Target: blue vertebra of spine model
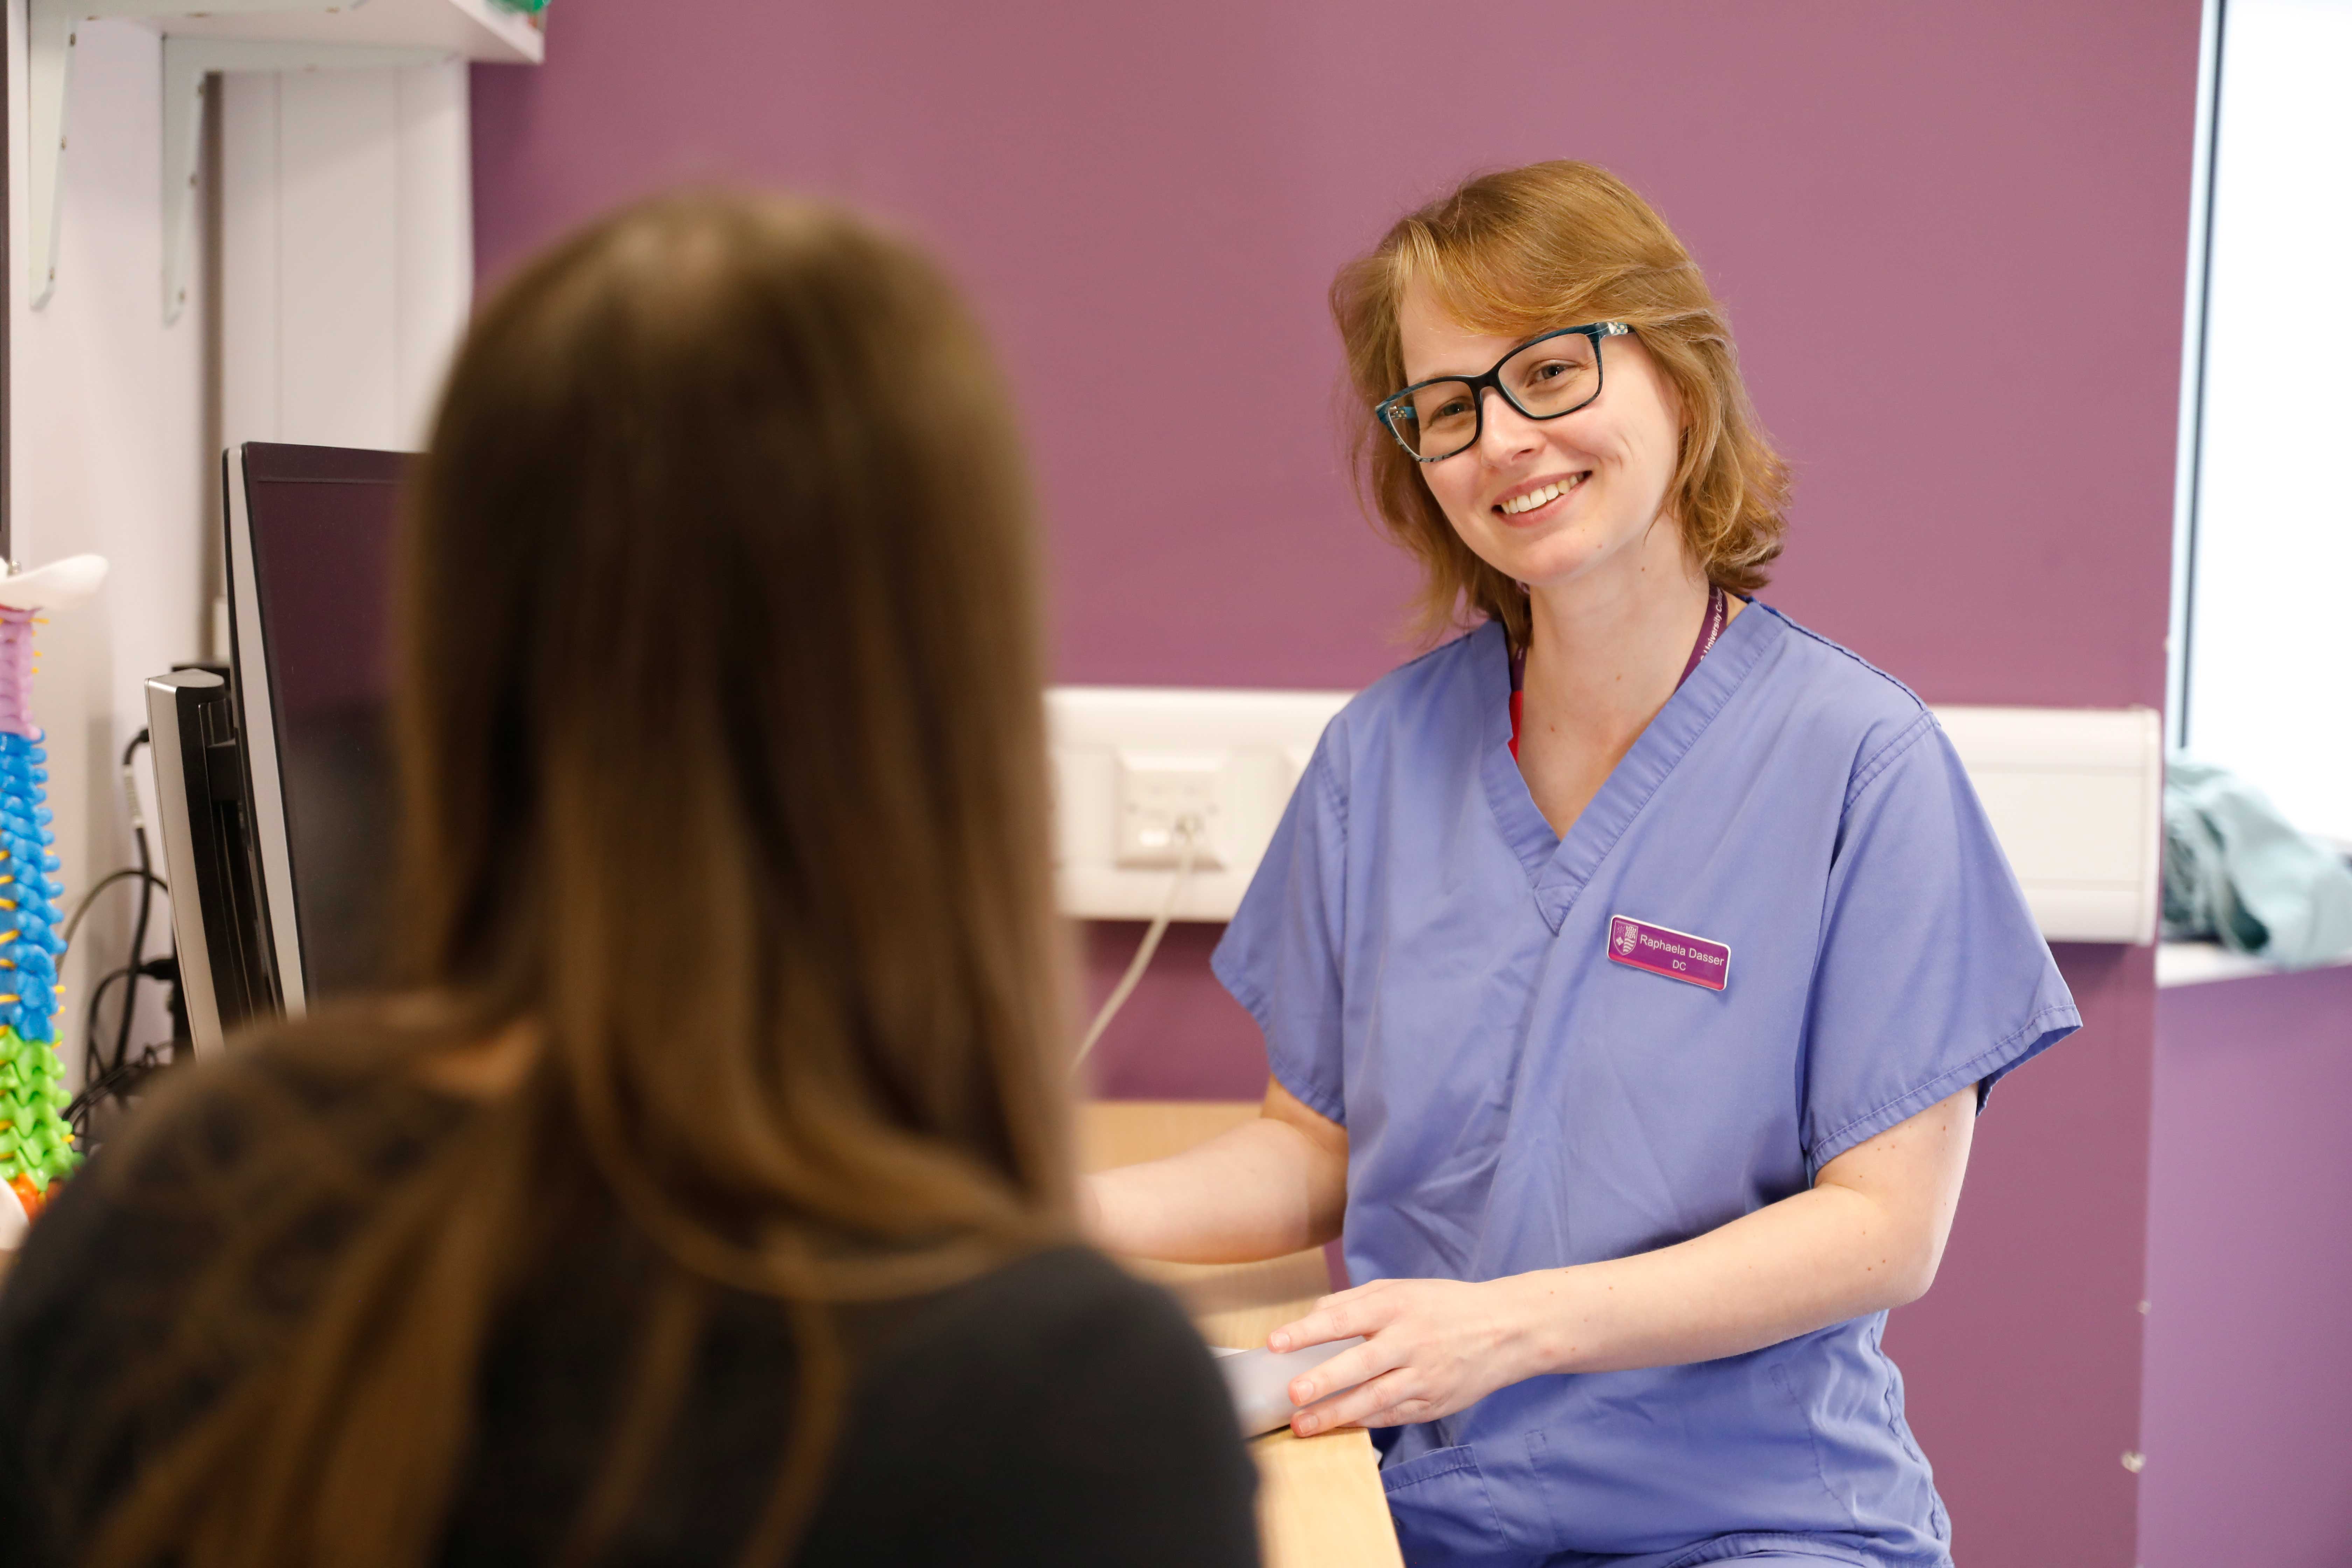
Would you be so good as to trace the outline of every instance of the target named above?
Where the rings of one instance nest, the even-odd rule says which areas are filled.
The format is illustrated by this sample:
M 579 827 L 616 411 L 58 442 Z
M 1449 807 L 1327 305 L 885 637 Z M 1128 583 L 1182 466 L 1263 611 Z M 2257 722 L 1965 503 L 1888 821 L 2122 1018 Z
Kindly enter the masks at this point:
M 13 1026 L 26 1041 L 54 1041 L 58 960 L 66 946 L 58 931 L 63 885 L 50 878 L 60 863 L 49 848 L 56 841 L 46 800 L 46 751 L 34 740 L 13 732 L 0 731 L 0 904 L 14 904 L 0 911 L 0 961 L 14 967 L 0 969 L 0 993 L 14 998 L 0 1005 L 0 1026 Z

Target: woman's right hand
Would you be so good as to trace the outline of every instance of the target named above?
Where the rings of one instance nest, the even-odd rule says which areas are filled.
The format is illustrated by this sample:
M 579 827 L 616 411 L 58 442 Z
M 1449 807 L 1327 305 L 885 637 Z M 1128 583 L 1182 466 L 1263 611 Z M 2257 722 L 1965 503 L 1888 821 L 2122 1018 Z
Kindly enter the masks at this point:
M 1522 1276 L 1476 1283 L 1444 1279 L 1384 1279 L 1322 1298 L 1308 1315 L 1273 1331 L 1267 1348 L 1281 1352 L 1360 1336 L 1364 1341 L 1301 1374 L 1287 1390 L 1298 1410 L 1291 1425 L 1300 1437 L 1339 1426 L 1387 1426 L 1442 1418 L 1530 1373 L 1528 1310 L 1523 1300 Z M 1559 1269 L 1544 1278 L 1560 1281 L 1575 1271 Z

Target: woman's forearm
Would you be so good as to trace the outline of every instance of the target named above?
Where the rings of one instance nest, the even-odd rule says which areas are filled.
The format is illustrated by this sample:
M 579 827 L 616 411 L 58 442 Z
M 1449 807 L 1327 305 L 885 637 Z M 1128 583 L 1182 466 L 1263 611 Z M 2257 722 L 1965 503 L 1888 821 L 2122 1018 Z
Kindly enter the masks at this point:
M 1319 1245 L 1338 1236 L 1345 1195 L 1345 1152 L 1336 1159 L 1300 1129 L 1270 1117 L 1260 1117 L 1181 1154 L 1155 1162 L 1115 1169 L 1088 1177 L 1082 1191 L 1088 1233 L 1100 1247 L 1133 1256 L 1186 1262 L 1239 1262 L 1272 1258 Z
M 1611 1371 L 1699 1362 L 1750 1352 L 1855 1317 L 1906 1303 L 1923 1293 L 1932 1271 L 1869 1197 L 1844 1188 L 1821 1185 L 1742 1217 L 1710 1233 L 1659 1250 L 1614 1260 L 1530 1273 L 1496 1281 L 1522 1374 Z
M 1358 1334 L 1367 1340 L 1297 1378 L 1289 1392 L 1301 1409 L 1293 1425 L 1301 1436 L 1350 1423 L 1388 1426 L 1448 1415 L 1500 1387 L 1545 1374 L 1601 1373 L 1702 1362 L 1756 1350 L 1916 1297 L 1934 1269 L 1910 1229 L 1869 1194 L 1825 1183 L 1687 1241 L 1644 1254 L 1472 1283 L 1441 1279 L 1378 1279 L 1327 1299 L 1307 1317 L 1274 1331 L 1267 1343 L 1278 1352 Z
M 1268 1336 L 1277 1352 L 1359 1335 L 1366 1341 L 1300 1375 L 1288 1390 L 1300 1409 L 1293 1426 L 1302 1436 L 1351 1422 L 1381 1426 L 1440 1418 L 1522 1379 L 1551 1373 L 1611 1372 L 1706 1361 L 1752 1351 L 1917 1298 L 1934 1279 L 1965 1175 L 1978 1096 L 1971 1085 L 1836 1156 L 1822 1168 L 1811 1187 L 1688 1240 L 1643 1254 L 1476 1282 L 1443 1279 L 1379 1279 L 1324 1299 L 1310 1313 Z
M 1976 1110 L 1971 1086 L 1832 1161 L 1812 1187 L 1680 1244 L 1627 1258 L 1496 1280 L 1507 1304 L 1504 1315 L 1529 1372 L 1596 1372 L 1696 1362 L 1738 1354 L 1917 1299 L 1933 1280 L 1958 1202 Z

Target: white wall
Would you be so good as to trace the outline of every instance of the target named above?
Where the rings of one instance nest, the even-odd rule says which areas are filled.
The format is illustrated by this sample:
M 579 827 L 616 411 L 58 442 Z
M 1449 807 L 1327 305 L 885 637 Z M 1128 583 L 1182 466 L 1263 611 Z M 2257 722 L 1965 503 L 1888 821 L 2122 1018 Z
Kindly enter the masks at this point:
M 2352 444 L 2352 315 L 2344 309 L 2345 280 L 2352 269 L 2352 0 L 2229 0 L 2224 17 L 2212 205 L 2202 438 L 2187 683 L 2187 745 L 2200 757 L 2232 769 L 2263 789 L 2303 829 L 2352 842 L 2352 650 L 2343 605 L 2352 576 L 2352 492 L 2345 486 L 2343 455 Z
M 115 763 L 126 741 L 143 726 L 142 680 L 203 651 L 206 487 L 205 313 L 193 309 L 169 328 L 161 315 L 160 39 L 131 22 L 89 22 L 81 26 L 68 111 L 60 258 L 55 295 L 38 313 L 26 309 L 25 0 L 7 0 L 9 101 L 17 115 L 10 138 L 10 274 L 14 556 L 26 567 L 85 550 L 107 555 L 113 571 L 95 602 L 54 618 L 42 635 L 43 668 L 34 686 L 35 710 L 49 733 L 50 793 L 69 909 L 96 877 L 132 858 Z M 111 889 L 83 928 L 66 971 L 66 1065 L 79 1073 L 79 1019 L 91 975 L 122 963 L 132 896 Z M 168 925 L 159 920 L 149 951 L 168 951 Z M 149 1039 L 162 1036 L 160 1009 L 147 1024 Z

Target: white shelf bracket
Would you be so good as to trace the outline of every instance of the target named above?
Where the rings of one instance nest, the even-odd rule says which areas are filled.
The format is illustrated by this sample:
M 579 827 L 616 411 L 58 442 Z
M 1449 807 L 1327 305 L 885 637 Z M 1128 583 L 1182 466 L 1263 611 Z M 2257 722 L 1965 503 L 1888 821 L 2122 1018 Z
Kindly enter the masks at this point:
M 86 20 L 100 18 L 163 19 L 196 14 L 198 6 L 207 15 L 352 9 L 366 0 L 329 6 L 315 0 L 27 0 L 28 225 L 29 304 L 37 310 L 46 304 L 55 286 L 62 198 L 68 100 L 79 27 Z
M 400 68 L 428 64 L 450 58 L 449 51 L 437 48 L 243 40 L 167 34 L 163 43 L 163 319 L 167 325 L 176 321 L 186 304 L 194 240 L 205 79 L 214 72 Z

